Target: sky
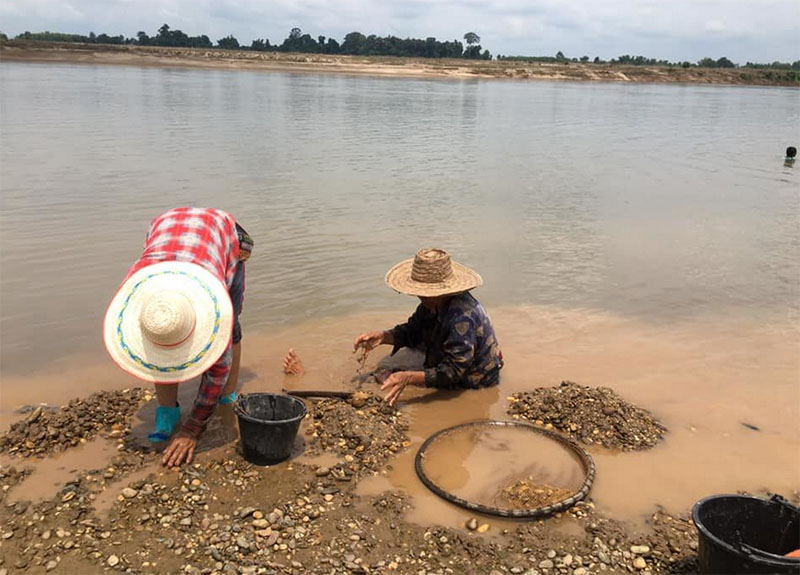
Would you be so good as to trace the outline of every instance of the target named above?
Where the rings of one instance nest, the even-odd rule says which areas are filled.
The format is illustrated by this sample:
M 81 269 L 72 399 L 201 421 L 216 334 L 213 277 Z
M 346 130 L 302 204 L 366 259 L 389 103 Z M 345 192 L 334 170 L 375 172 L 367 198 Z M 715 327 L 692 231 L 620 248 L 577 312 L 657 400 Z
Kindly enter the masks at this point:
M 0 30 L 11 37 L 27 30 L 87 34 L 91 32 L 133 37 L 141 30 L 153 36 L 164 22 L 192 36 L 206 34 L 214 41 L 232 33 L 243 45 L 261 37 L 280 44 L 294 26 L 315 37 L 322 35 L 341 41 L 348 32 L 418 38 L 435 37 L 440 40 L 462 39 L 465 32 L 476 32 L 481 38 L 481 44 L 493 54 L 551 56 L 561 50 L 567 57 L 598 56 L 604 60 L 626 54 L 678 61 L 726 57 L 738 63 L 800 60 L 800 0 L 326 0 L 0 0 Z

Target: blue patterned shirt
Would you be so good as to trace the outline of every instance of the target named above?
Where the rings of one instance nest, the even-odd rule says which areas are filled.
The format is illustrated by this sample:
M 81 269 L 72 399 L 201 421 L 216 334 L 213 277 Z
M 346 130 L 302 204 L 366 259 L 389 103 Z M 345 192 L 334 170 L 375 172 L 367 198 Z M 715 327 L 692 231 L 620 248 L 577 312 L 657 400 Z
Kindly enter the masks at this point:
M 483 307 L 469 292 L 452 296 L 438 314 L 429 310 L 420 304 L 406 323 L 394 327 L 391 331 L 394 341 L 393 354 L 403 347 L 422 349 L 426 354 L 424 366 L 425 380 L 428 387 L 456 389 L 461 388 L 477 389 L 499 383 L 499 372 L 503 365 L 502 356 L 490 318 Z

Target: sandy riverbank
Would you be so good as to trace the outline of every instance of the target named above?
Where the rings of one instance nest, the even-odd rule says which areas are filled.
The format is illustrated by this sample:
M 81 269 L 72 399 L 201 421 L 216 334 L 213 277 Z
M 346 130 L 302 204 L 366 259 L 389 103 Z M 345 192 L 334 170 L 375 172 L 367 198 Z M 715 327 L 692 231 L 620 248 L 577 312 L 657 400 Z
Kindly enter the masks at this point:
M 0 59 L 5 61 L 152 66 L 280 71 L 285 72 L 328 73 L 393 77 L 418 77 L 464 79 L 468 78 L 530 80 L 733 85 L 798 85 L 791 75 L 784 72 L 741 68 L 727 69 L 687 68 L 652 66 L 631 66 L 582 63 L 534 63 L 499 61 L 473 61 L 454 59 L 424 59 L 262 52 L 204 49 L 76 44 L 9 41 L 0 45 Z
M 104 371 L 84 360 L 50 374 L 3 379 L 5 409 L 16 409 L 22 402 L 77 397 L 69 412 L 84 411 L 86 417 L 53 419 L 53 411 L 14 415 L 14 420 L 36 417 L 40 426 L 33 439 L 13 441 L 25 448 L 0 456 L 0 546 L 9 573 L 98 573 L 118 571 L 146 574 L 351 574 L 488 574 L 591 575 L 626 572 L 658 574 L 696 572 L 696 532 L 688 517 L 693 501 L 712 493 L 747 491 L 761 495 L 773 490 L 797 502 L 795 412 L 796 332 L 743 324 L 652 326 L 601 314 L 530 308 L 497 308 L 493 314 L 508 360 L 500 387 L 453 395 L 408 394 L 397 411 L 387 410 L 376 397 L 359 406 L 337 401 L 309 402 L 311 414 L 302 428 L 296 457 L 271 469 L 248 465 L 238 452 L 234 416 L 229 408 L 220 407 L 203 439 L 196 463 L 177 472 L 160 468 L 157 454 L 142 440 L 152 426 L 154 403 L 151 390 L 107 391 L 92 398 L 83 390 L 130 385 L 111 365 Z M 552 424 L 585 444 L 599 470 L 588 500 L 560 515 L 540 521 L 517 522 L 476 515 L 441 501 L 419 484 L 413 472 L 413 458 L 422 440 L 436 430 L 472 419 L 508 419 L 515 415 Z M 277 332 L 248 332 L 243 391 L 278 391 L 281 387 L 346 388 L 357 366 L 347 347 L 358 327 L 389 324 L 391 313 L 310 322 Z M 647 439 L 645 449 L 621 452 L 612 442 L 598 447 L 594 430 L 618 429 L 599 423 L 605 415 L 618 422 L 635 423 L 630 406 L 642 406 L 668 429 L 662 438 L 625 435 L 619 438 Z M 601 413 L 576 403 L 579 398 L 596 399 L 592 394 L 563 394 L 566 404 L 535 400 L 534 389 L 556 386 L 564 376 L 596 388 L 607 385 L 628 403 Z M 300 342 L 310 372 L 300 380 L 283 377 L 277 368 L 288 342 Z M 196 386 L 182 386 L 181 404 L 190 405 Z M 487 528 L 481 533 L 467 527 L 471 517 Z

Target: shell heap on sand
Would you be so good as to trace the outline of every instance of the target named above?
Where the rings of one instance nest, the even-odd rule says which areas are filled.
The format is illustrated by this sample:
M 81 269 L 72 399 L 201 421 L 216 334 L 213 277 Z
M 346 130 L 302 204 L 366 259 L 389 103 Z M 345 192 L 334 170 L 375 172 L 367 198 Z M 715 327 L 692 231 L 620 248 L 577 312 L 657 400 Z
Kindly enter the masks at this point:
M 558 387 L 538 388 L 532 391 L 516 393 L 508 398 L 510 403 L 508 412 L 514 419 L 525 420 L 547 427 L 552 427 L 585 444 L 598 444 L 610 449 L 625 451 L 643 450 L 655 446 L 662 438 L 667 429 L 651 413 L 624 400 L 610 388 L 582 386 L 565 380 Z

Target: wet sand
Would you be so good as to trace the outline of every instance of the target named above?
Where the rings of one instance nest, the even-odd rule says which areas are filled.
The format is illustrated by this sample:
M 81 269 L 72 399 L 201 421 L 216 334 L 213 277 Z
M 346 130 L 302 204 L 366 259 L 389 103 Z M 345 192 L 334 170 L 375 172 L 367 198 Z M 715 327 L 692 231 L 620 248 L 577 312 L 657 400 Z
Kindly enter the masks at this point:
M 460 525 L 468 514 L 432 496 L 418 481 L 413 470 L 413 457 L 422 441 L 436 430 L 467 421 L 488 418 L 506 419 L 509 394 L 570 379 L 584 385 L 610 387 L 627 400 L 652 412 L 669 429 L 663 443 L 648 451 L 621 454 L 588 447 L 597 465 L 597 477 L 590 495 L 599 510 L 618 519 L 638 523 L 660 506 L 675 513 L 686 512 L 697 499 L 713 493 L 768 490 L 789 495 L 800 488 L 800 432 L 796 424 L 800 415 L 800 390 L 797 385 L 799 332 L 794 325 L 756 325 L 736 320 L 653 325 L 595 312 L 537 307 L 512 307 L 491 310 L 506 361 L 500 387 L 461 393 L 407 392 L 399 406 L 409 419 L 411 447 L 397 456 L 388 472 L 361 482 L 358 493 L 371 496 L 387 489 L 401 489 L 416 501 L 409 518 L 422 524 Z M 385 328 L 405 319 L 404 311 L 335 318 L 301 324 L 273 333 L 245 333 L 242 392 L 289 389 L 351 389 L 359 364 L 351 353 L 353 336 L 366 329 Z M 15 417 L 13 410 L 20 405 L 43 402 L 57 405 L 99 389 L 121 389 L 137 383 L 114 368 L 104 357 L 96 354 L 73 358 L 55 370 L 3 378 L 2 423 L 5 429 Z M 305 377 L 285 376 L 280 371 L 282 358 L 289 346 L 296 348 L 309 370 Z M 232 418 L 213 433 L 212 447 L 236 440 Z M 491 469 L 503 458 L 500 452 L 494 461 L 491 449 L 482 449 L 479 458 Z M 195 387 L 191 382 L 181 387 L 184 404 L 190 403 Z M 143 435 L 153 407 L 148 404 L 141 413 Z M 456 449 L 446 465 L 460 466 L 465 462 Z M 389 347 L 374 352 L 366 366 L 371 369 Z M 470 489 L 480 489 L 481 478 L 477 476 Z
M 563 62 L 536 62 L 406 58 L 240 51 L 206 49 L 50 43 L 13 40 L 0 44 L 0 58 L 5 61 L 64 63 L 76 64 L 178 67 L 258 70 L 309 73 L 327 73 L 395 77 L 419 77 L 465 79 L 469 78 L 564 81 L 749 85 L 798 85 L 791 71 L 774 71 L 743 68 L 690 68 L 655 66 L 635 66 Z

